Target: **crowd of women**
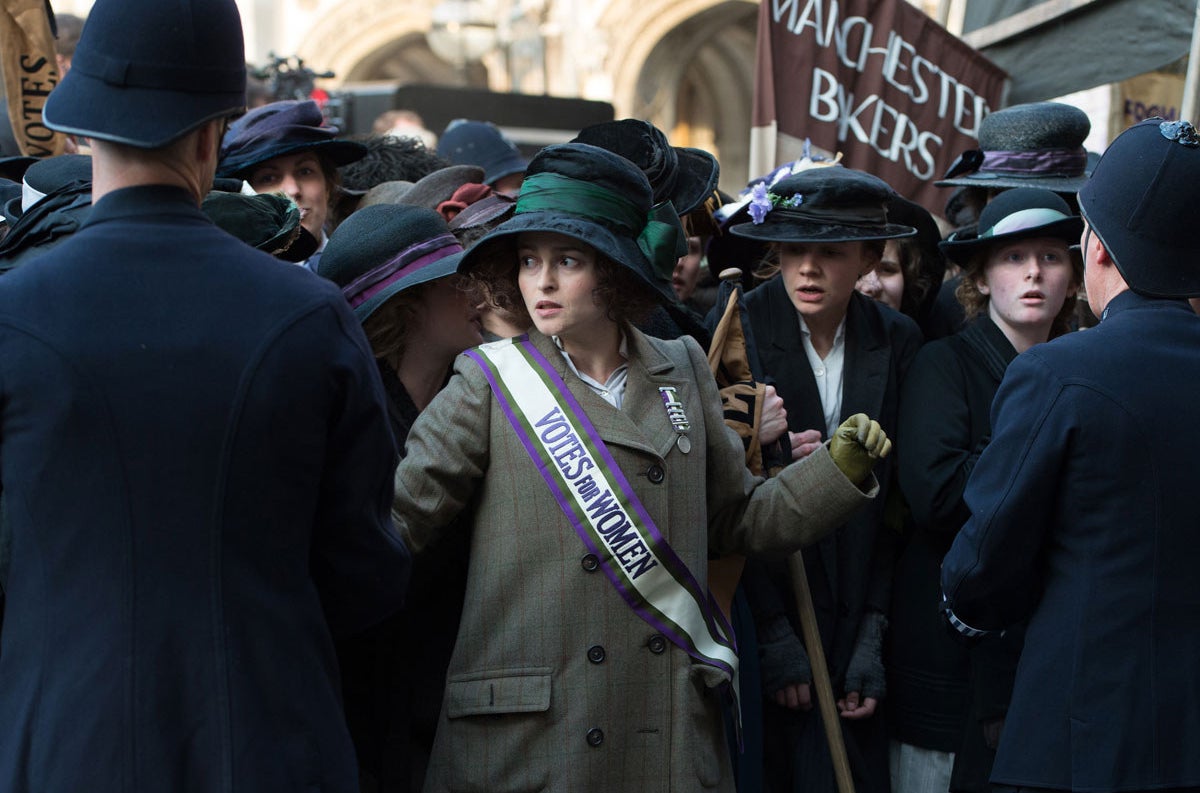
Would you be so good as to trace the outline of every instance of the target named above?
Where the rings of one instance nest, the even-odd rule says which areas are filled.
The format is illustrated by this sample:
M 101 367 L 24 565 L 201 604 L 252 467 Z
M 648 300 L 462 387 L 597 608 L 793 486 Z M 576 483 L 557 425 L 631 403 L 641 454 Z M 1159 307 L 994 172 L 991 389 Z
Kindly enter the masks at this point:
M 216 188 L 203 207 L 216 222 L 244 240 L 338 284 L 375 354 L 401 458 L 392 518 L 416 558 L 407 604 L 399 614 L 338 646 L 347 721 L 356 745 L 364 790 L 835 790 L 835 764 L 819 707 L 821 670 L 827 669 L 853 780 L 858 791 L 908 793 L 985 790 L 1021 645 L 1019 630 L 967 646 L 950 637 L 939 612 L 939 562 L 969 513 L 961 493 L 990 432 L 989 405 L 1010 361 L 1028 348 L 1093 321 L 1077 309 L 1082 270 L 1074 193 L 1084 177 L 1086 116 L 1074 108 L 1046 103 L 1000 110 L 985 120 L 976 164 L 946 179 L 952 229 L 874 176 L 816 156 L 784 165 L 732 196 L 718 191 L 718 162 L 707 152 L 671 145 L 660 130 L 634 119 L 598 124 L 526 161 L 489 123 L 463 122 L 447 131 L 437 153 L 406 139 L 340 139 L 311 101 L 257 107 L 231 125 L 222 143 Z M 10 229 L 0 259 L 55 242 L 44 217 L 61 184 L 5 205 Z M 747 374 L 722 383 L 711 346 L 731 292 L 740 296 Z M 820 648 L 804 640 L 797 590 L 812 606 Z M 1022 166 L 990 167 L 1008 153 L 1050 151 Z M 30 180 L 65 178 L 41 162 L 25 173 Z

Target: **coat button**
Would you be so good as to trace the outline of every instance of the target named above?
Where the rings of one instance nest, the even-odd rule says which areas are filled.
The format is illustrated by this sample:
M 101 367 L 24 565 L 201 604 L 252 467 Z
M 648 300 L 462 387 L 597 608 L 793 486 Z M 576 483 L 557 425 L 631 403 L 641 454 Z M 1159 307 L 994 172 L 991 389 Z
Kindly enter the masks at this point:
M 662 654 L 666 649 L 666 639 L 661 635 L 656 634 L 650 637 L 647 644 L 649 650 L 655 654 Z
M 602 730 L 598 728 L 591 728 L 586 735 L 587 744 L 593 747 L 599 747 L 604 742 L 604 734 Z
M 604 648 L 598 644 L 589 648 L 587 652 L 587 657 L 592 663 L 599 664 L 605 660 L 606 656 L 606 652 Z
M 657 465 L 651 465 L 647 471 L 647 477 L 650 482 L 654 484 L 658 484 L 662 483 L 665 477 L 663 469 Z
M 594 554 L 590 553 L 581 558 L 581 565 L 583 569 L 588 572 L 594 572 L 598 569 L 599 565 L 598 557 Z

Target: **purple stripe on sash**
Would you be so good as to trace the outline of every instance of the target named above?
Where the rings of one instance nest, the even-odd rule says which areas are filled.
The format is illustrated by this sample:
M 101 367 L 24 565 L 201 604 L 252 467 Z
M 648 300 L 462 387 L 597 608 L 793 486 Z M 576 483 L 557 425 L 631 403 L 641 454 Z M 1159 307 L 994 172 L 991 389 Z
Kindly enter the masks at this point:
M 352 307 L 359 306 L 400 278 L 414 273 L 446 257 L 462 251 L 462 247 L 452 235 L 444 234 L 405 249 L 388 261 L 360 276 L 342 289 L 343 294 Z
M 578 522 L 571 502 L 558 485 L 544 458 L 538 445 L 527 433 L 504 394 L 490 363 L 477 349 L 470 349 L 464 353 L 479 365 L 490 385 L 499 405 L 522 443 L 548 485 L 556 501 L 589 551 L 602 560 L 610 560 L 601 566 L 606 575 L 627 604 L 644 620 L 674 643 L 702 662 L 711 663 L 715 660 L 703 657 L 689 648 L 688 641 L 662 622 L 656 615 L 639 605 L 636 600 L 637 596 L 625 588 L 610 563 L 611 559 L 606 550 L 597 547 L 592 538 Z M 732 672 L 725 664 L 719 665 L 727 671 Z
M 584 430 L 589 436 L 612 476 L 636 511 L 656 544 L 656 550 L 664 557 L 664 561 L 677 572 L 677 576 L 699 604 L 709 603 L 709 598 L 703 591 L 687 566 L 675 553 L 672 547 L 665 541 L 656 525 L 634 493 L 632 487 L 600 438 L 599 434 L 581 406 L 553 368 L 527 338 L 520 343 L 551 378 Z M 728 643 L 718 635 L 711 636 L 717 643 L 736 649 L 736 641 L 731 631 Z M 720 613 L 719 607 L 715 612 Z

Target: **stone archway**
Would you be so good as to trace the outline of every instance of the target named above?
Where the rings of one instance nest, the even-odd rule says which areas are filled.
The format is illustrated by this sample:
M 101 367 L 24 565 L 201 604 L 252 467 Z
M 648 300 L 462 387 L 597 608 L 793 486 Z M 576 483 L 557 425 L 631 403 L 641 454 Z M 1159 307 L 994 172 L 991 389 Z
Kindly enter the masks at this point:
M 752 106 L 754 55 L 758 3 L 741 0 L 699 0 L 644 2 L 613 0 L 600 24 L 613 35 L 608 60 L 613 70 L 614 103 L 619 116 L 645 118 L 665 130 L 675 144 L 706 148 L 718 156 L 722 168 L 721 189 L 736 193 L 748 180 L 750 118 Z
M 338 82 L 366 82 L 370 81 L 417 82 L 429 84 L 487 86 L 487 69 L 479 63 L 457 66 L 440 59 L 429 47 L 424 34 L 430 28 L 432 3 L 421 0 L 346 0 L 315 20 L 297 50 L 306 61 L 320 64 L 336 73 Z

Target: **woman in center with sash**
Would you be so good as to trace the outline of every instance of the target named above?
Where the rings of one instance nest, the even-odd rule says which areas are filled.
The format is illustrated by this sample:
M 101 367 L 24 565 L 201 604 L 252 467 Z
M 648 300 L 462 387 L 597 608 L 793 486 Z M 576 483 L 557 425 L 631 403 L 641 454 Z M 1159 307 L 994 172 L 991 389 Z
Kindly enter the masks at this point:
M 573 143 L 545 148 L 530 164 L 513 217 L 483 238 L 464 258 L 459 270 L 489 279 L 491 293 L 534 326 L 527 335 L 486 344 L 458 358 L 452 380 L 414 424 L 397 476 L 393 515 L 403 536 L 417 552 L 438 541 L 456 515 L 466 509 L 472 533 L 465 609 L 452 658 L 426 791 L 689 791 L 733 788 L 720 710 L 736 665 L 736 650 L 706 588 L 708 559 L 728 553 L 782 552 L 814 541 L 875 495 L 877 484 L 869 470 L 891 443 L 866 415 L 851 419 L 830 445 L 767 482 L 747 474 L 741 442 L 724 424 L 717 388 L 700 347 L 693 340 L 663 341 L 646 337 L 630 324 L 639 310 L 671 298 L 670 276 L 682 242 L 682 231 L 669 202 L 651 208 L 651 187 L 636 165 L 601 148 Z

